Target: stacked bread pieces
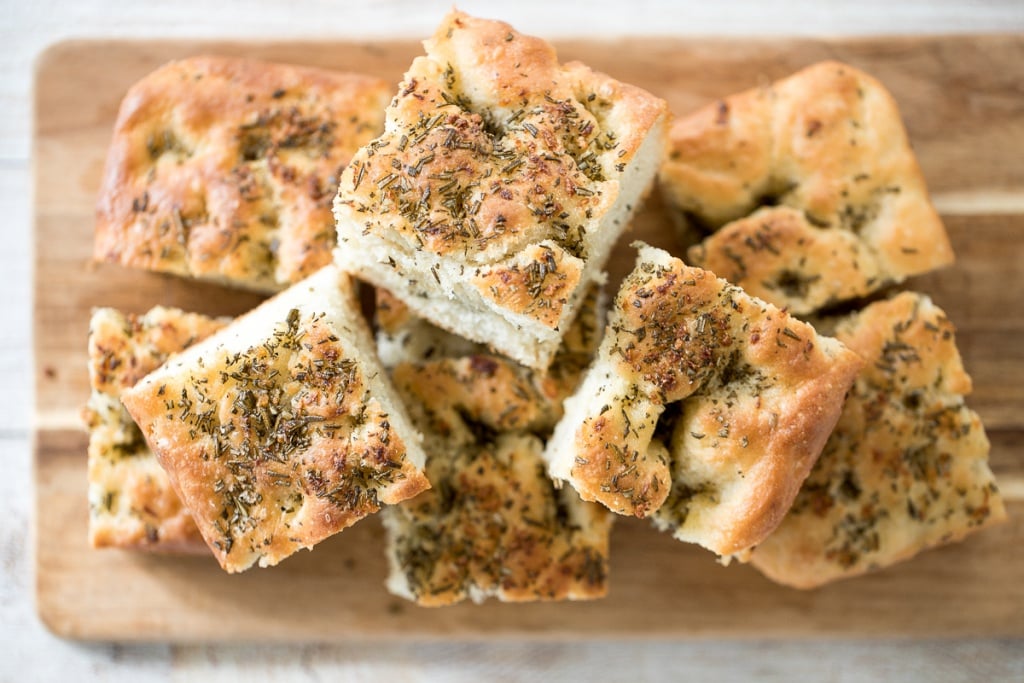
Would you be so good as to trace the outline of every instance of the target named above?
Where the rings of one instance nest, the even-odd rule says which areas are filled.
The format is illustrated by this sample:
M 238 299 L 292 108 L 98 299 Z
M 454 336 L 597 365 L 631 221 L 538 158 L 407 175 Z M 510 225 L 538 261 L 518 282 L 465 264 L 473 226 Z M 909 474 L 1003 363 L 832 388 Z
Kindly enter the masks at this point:
M 409 430 L 352 317 L 348 278 L 328 268 L 276 297 L 209 340 L 168 361 L 122 397 L 217 558 L 229 572 L 277 562 L 298 547 L 307 547 L 384 503 L 394 502 L 427 488 L 415 432 Z M 122 107 L 98 209 L 97 256 L 110 260 L 258 289 L 277 289 L 319 265 L 322 241 L 302 230 L 318 223 L 310 210 L 284 222 L 281 215 L 307 206 L 294 190 L 316 188 L 317 210 L 334 144 L 367 133 L 374 111 L 384 114 L 376 84 L 371 80 L 213 57 L 170 64 L 135 86 Z M 510 259 L 478 274 L 492 297 L 503 287 L 549 329 L 547 355 L 534 364 L 545 367 L 581 304 L 582 283 L 599 280 L 606 254 L 657 171 L 665 102 L 577 65 L 559 67 L 548 45 L 524 35 L 518 47 L 541 58 L 552 86 L 525 92 L 520 129 L 490 147 L 508 179 L 490 189 L 496 200 L 480 199 L 487 235 L 520 234 L 499 247 Z M 604 513 L 582 506 L 568 517 L 596 521 L 593 547 L 585 547 L 584 590 L 560 575 L 571 564 L 563 557 L 543 590 L 531 575 L 536 596 L 603 592 L 608 539 Z M 462 51 L 513 33 L 507 26 L 452 13 L 447 28 L 472 24 Z M 539 440 L 527 433 L 507 437 L 519 462 L 535 462 L 535 478 L 522 481 L 550 489 L 538 460 Z M 464 127 L 445 119 L 446 149 L 468 149 L 456 136 Z M 557 369 L 537 382 L 549 393 L 562 386 Z M 504 93 L 485 114 L 489 121 L 511 102 Z M 467 82 L 478 81 L 470 54 L 463 57 Z M 578 264 L 595 252 L 586 273 L 562 266 L 570 261 Z M 517 205 L 530 194 L 537 211 L 517 212 Z M 559 517 L 567 538 L 577 536 L 577 526 Z M 516 600 L 516 589 L 506 581 L 500 595 Z M 455 173 L 446 159 L 429 172 Z M 546 174 L 551 184 L 546 195 L 535 181 Z M 573 508 L 573 501 L 557 505 L 557 516 Z M 382 145 L 378 139 L 363 151 L 368 157 Z M 307 260 L 284 259 L 298 250 Z M 579 100 L 584 87 L 589 110 Z
M 378 364 L 370 334 L 357 308 L 351 280 L 330 265 L 238 319 L 219 332 L 174 357 L 122 394 L 122 399 L 224 570 L 241 571 L 255 564 L 271 566 L 301 548 L 308 548 L 384 506 L 412 497 L 430 486 L 422 473 L 424 458 L 417 435 Z
M 435 325 L 492 347 L 520 363 L 541 370 L 548 366 L 590 286 L 603 278 L 602 270 L 613 246 L 648 189 L 660 163 L 667 106 L 663 100 L 576 63 L 559 64 L 554 49 L 544 40 L 520 34 L 504 22 L 481 20 L 453 10 L 425 45 L 427 53 L 413 62 L 387 112 L 384 134 L 358 152 L 342 177 L 335 206 L 339 244 L 335 261 L 344 269 L 392 292 L 415 312 Z
M 813 328 L 702 269 L 691 267 L 657 249 L 641 245 L 636 267 L 624 281 L 613 306 L 599 354 L 578 392 L 566 403 L 566 418 L 560 422 L 546 452 L 552 475 L 569 482 L 585 500 L 597 500 L 620 514 L 650 517 L 681 540 L 699 543 L 723 556 L 743 556 L 778 525 L 817 458 L 839 414 L 843 398 L 861 364 L 859 358 L 837 341 L 817 334 Z
M 139 81 L 128 93 L 121 106 L 107 159 L 97 210 L 95 257 L 128 266 L 204 279 L 266 292 L 278 291 L 330 263 L 335 234 L 331 207 L 341 172 L 358 149 L 380 132 L 390 88 L 385 81 L 368 76 L 224 57 L 196 57 L 168 64 Z
M 953 253 L 944 228 L 929 199 L 921 171 L 909 145 L 895 101 L 879 82 L 854 68 L 837 62 L 822 62 L 770 85 L 727 97 L 675 122 L 669 134 L 668 156 L 660 172 L 660 186 L 676 220 L 712 233 L 687 253 L 692 263 L 709 269 L 752 294 L 799 315 L 870 294 L 890 284 L 953 262 Z
M 544 441 L 561 414 L 561 402 L 574 389 L 598 342 L 597 295 L 589 294 L 548 371 L 530 370 L 424 322 L 384 290 L 378 290 L 378 346 L 415 424 L 425 433 L 426 471 L 432 490 L 384 511 L 391 568 L 388 590 L 426 606 L 448 605 L 468 597 L 478 602 L 493 596 L 502 601 L 589 599 L 606 595 L 611 517 L 601 506 L 583 502 L 571 488 L 555 489 L 541 457 Z
M 688 252 L 699 268 L 645 245 L 615 299 L 606 328 L 598 325 L 593 285 L 662 160 L 667 105 L 658 98 L 576 63 L 559 64 L 553 48 L 506 25 L 452 11 L 411 66 L 390 106 L 376 79 L 217 58 L 186 60 L 158 71 L 130 92 L 121 111 L 98 207 L 97 257 L 246 288 L 283 292 L 231 323 L 158 308 L 140 319 L 101 309 L 93 321 L 90 470 L 91 534 L 95 545 L 191 550 L 200 534 L 225 571 L 272 565 L 383 508 L 393 592 L 427 606 L 494 597 L 504 601 L 587 599 L 606 594 L 611 511 L 650 519 L 675 537 L 754 564 L 773 579 L 803 588 L 882 566 L 1003 519 L 1005 512 L 989 470 L 984 429 L 962 400 L 969 388 L 946 317 L 924 297 L 907 293 L 837 320 L 796 319 L 952 261 L 948 240 L 931 206 L 892 99 L 877 82 L 845 65 L 827 62 L 774 85 L 728 98 L 675 125 L 660 184 L 679 218 L 714 232 Z M 377 346 L 358 309 L 353 274 L 378 286 Z M 336 185 L 337 247 L 322 223 Z
M 1004 507 L 987 463 L 989 446 L 979 417 L 963 403 L 971 385 L 956 349 L 952 323 L 926 296 L 908 291 L 865 306 L 862 298 L 911 276 L 952 263 L 953 253 L 941 222 L 930 201 L 893 98 L 878 81 L 847 65 L 825 61 L 770 85 L 726 98 L 676 122 L 670 133 L 669 154 L 660 174 L 661 187 L 678 221 L 712 233 L 688 251 L 689 258 L 772 303 L 813 320 L 862 357 L 864 363 L 820 458 L 782 525 L 752 552 L 751 562 L 773 580 L 804 589 L 890 565 L 934 545 L 950 542 L 1005 518 Z M 838 317 L 826 312 L 838 302 L 854 312 Z

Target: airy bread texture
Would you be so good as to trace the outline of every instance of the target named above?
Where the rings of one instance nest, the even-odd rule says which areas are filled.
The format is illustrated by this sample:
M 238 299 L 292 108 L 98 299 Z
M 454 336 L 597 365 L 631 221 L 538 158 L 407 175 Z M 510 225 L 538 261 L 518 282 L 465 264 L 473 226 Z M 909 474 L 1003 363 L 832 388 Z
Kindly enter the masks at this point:
M 339 176 L 357 149 L 380 133 L 390 88 L 385 81 L 365 76 L 224 57 L 197 57 L 167 64 L 132 86 L 122 103 L 108 155 L 97 207 L 95 258 L 128 266 L 212 280 L 225 284 L 268 292 L 282 289 L 328 264 L 335 237 L 331 208 Z
M 397 503 L 428 488 L 419 436 L 377 362 L 370 333 L 357 308 L 351 280 L 330 265 L 167 362 L 122 395 L 123 401 L 225 571 L 273 565 L 301 548 L 309 548 L 385 505 Z
M 572 391 L 598 343 L 594 295 L 589 295 L 548 372 L 532 371 L 442 331 L 413 316 L 404 305 L 383 290 L 378 290 L 379 347 L 391 350 L 384 356 L 394 361 L 393 377 L 416 425 L 423 430 L 428 457 L 426 471 L 433 489 L 382 512 L 388 534 L 389 591 L 425 606 L 449 605 L 469 598 L 479 603 L 491 596 L 503 601 L 590 599 L 606 594 L 611 516 L 600 506 L 583 502 L 571 488 L 556 490 L 542 461 L 543 440 L 561 413 L 561 401 Z
M 91 546 L 142 549 L 164 552 L 207 553 L 207 548 L 187 509 L 183 507 L 167 476 L 146 444 L 140 431 L 120 402 L 121 394 L 170 357 L 222 328 L 228 321 L 157 306 L 143 315 L 126 314 L 110 308 L 95 309 L 89 327 L 89 370 L 91 395 L 83 414 L 89 433 L 88 463 L 89 537 Z
M 841 416 L 818 461 L 782 525 L 753 552 L 751 563 L 774 581 L 800 588 L 809 588 L 901 562 L 927 548 L 961 539 L 970 533 L 1005 520 L 1006 512 L 988 464 L 989 443 L 978 415 L 963 403 L 972 386 L 955 345 L 954 328 L 943 312 L 924 295 L 907 292 L 836 321 L 835 336 L 865 359 L 865 366 L 849 393 Z
M 663 100 L 576 63 L 559 64 L 554 49 L 545 41 L 518 33 L 505 23 L 476 19 L 454 10 L 425 44 L 427 55 L 414 60 L 386 114 L 385 134 L 362 149 L 343 174 L 335 206 L 339 245 L 335 258 L 340 267 L 394 293 L 418 315 L 443 328 L 485 344 L 529 367 L 546 369 L 591 285 L 599 281 L 611 248 L 646 193 L 661 161 L 667 106 Z
M 688 252 L 689 260 L 742 287 L 745 291 L 796 314 L 807 314 L 843 301 L 867 295 L 891 283 L 953 263 L 953 253 L 943 225 L 929 199 L 921 171 L 912 152 L 894 99 L 878 81 L 850 66 L 835 62 L 822 62 L 775 83 L 728 97 L 674 123 L 669 135 L 669 153 L 659 175 L 662 192 L 677 219 L 693 227 L 716 231 Z
M 783 518 L 839 416 L 843 398 L 862 362 L 836 340 L 818 335 L 813 328 L 700 268 L 689 267 L 660 250 L 641 244 L 636 267 L 624 281 L 614 303 L 601 347 L 580 388 L 566 402 L 565 413 L 544 453 L 553 477 L 570 482 L 584 500 L 597 500 L 615 512 L 653 518 L 656 525 L 684 541 L 698 543 L 720 555 L 744 558 L 749 549 L 765 538 Z

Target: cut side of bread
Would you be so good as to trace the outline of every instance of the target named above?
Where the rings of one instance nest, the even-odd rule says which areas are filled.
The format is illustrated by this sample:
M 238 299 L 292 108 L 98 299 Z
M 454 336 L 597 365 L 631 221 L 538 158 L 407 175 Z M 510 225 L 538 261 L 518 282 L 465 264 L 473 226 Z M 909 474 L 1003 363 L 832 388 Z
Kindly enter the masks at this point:
M 616 513 L 654 518 L 656 525 L 684 541 L 698 543 L 721 555 L 742 557 L 769 534 L 783 518 L 839 416 L 844 396 L 861 364 L 859 358 L 836 340 L 818 335 L 813 328 L 702 269 L 690 267 L 659 249 L 641 245 L 636 267 L 619 289 L 598 355 L 579 389 L 566 402 L 564 415 L 545 451 L 552 477 L 569 482 L 585 500 L 597 500 Z
M 231 572 L 274 564 L 302 548 L 308 548 L 383 507 L 413 496 L 430 487 L 422 473 L 424 458 L 419 437 L 376 359 L 372 337 L 357 308 L 352 281 L 331 265 L 268 301 L 214 335 L 175 356 L 122 395 L 122 399 L 224 570 Z
M 928 196 L 924 180 L 910 145 L 895 101 L 881 83 L 855 68 L 836 62 L 822 62 L 772 84 L 728 97 L 674 123 L 669 134 L 668 152 L 659 177 L 662 193 L 675 218 L 685 225 L 715 232 L 688 251 L 689 262 L 710 270 L 754 295 L 796 314 L 807 314 L 843 301 L 863 297 L 890 284 L 952 263 L 954 257 L 945 229 Z
M 1006 512 L 988 464 L 989 443 L 978 415 L 965 406 L 964 397 L 972 388 L 957 351 L 953 326 L 944 313 L 924 295 L 906 292 L 835 321 L 835 336 L 867 361 L 850 392 L 837 425 L 784 522 L 752 554 L 751 563 L 775 582 L 807 589 L 903 561 L 932 546 L 957 541 L 978 530 L 1005 520 Z
M 437 326 L 484 344 L 527 366 L 542 370 L 548 366 L 590 286 L 601 281 L 609 252 L 646 193 L 661 161 L 667 105 L 663 100 L 576 63 L 559 64 L 554 49 L 545 41 L 518 33 L 505 23 L 476 19 L 454 10 L 425 44 L 427 54 L 414 60 L 386 114 L 385 133 L 358 152 L 342 177 L 335 206 L 339 247 L 334 258 L 340 267 L 392 292 L 416 313 Z
M 226 57 L 204 56 L 168 63 L 131 87 L 119 110 L 99 195 L 94 256 L 101 260 L 267 292 L 280 290 L 330 263 L 335 234 L 331 207 L 341 173 L 357 149 L 380 133 L 390 88 L 385 81 L 361 75 Z
M 157 306 L 143 315 L 126 314 L 110 308 L 95 309 L 89 327 L 89 370 L 91 395 L 83 414 L 89 433 L 88 462 L 89 538 L 92 546 L 150 550 L 159 552 L 208 553 L 208 549 L 189 513 L 184 507 L 135 423 L 120 402 L 121 394 L 172 356 L 222 328 L 228 321 Z
M 395 385 L 408 407 L 414 422 L 424 433 L 430 491 L 383 511 L 391 570 L 389 591 L 425 606 L 449 605 L 467 599 L 479 602 L 491 597 L 504 601 L 596 599 L 606 594 L 611 516 L 600 506 L 583 502 L 571 488 L 555 489 L 542 459 L 543 441 L 561 412 L 562 399 L 572 391 L 597 344 L 595 296 L 590 294 L 550 369 L 542 374 L 478 347 L 466 349 L 466 342 L 412 315 L 396 298 L 378 289 L 378 343 L 395 362 L 392 372 Z
M 524 428 L 540 434 L 549 431 L 562 415 L 562 401 L 575 390 L 585 369 L 594 357 L 603 327 L 604 296 L 600 288 L 594 287 L 582 300 L 579 313 L 566 333 L 552 364 L 543 372 L 526 367 L 493 353 L 486 345 L 473 342 L 435 326 L 414 314 L 402 301 L 385 289 L 375 289 L 376 338 L 379 357 L 385 367 L 392 370 L 402 364 L 424 366 L 433 361 L 445 361 L 437 367 L 436 382 L 428 381 L 423 386 L 432 386 L 434 391 L 458 397 L 456 401 L 475 401 L 480 407 L 473 410 L 486 410 L 510 428 Z

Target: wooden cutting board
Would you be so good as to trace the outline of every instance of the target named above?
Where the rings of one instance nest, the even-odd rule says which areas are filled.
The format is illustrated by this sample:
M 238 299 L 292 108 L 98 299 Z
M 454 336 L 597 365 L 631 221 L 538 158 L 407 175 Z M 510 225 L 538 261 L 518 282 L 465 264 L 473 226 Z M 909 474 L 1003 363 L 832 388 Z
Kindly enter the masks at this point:
M 956 266 L 910 283 L 933 296 L 958 325 L 960 347 L 976 385 L 970 404 L 980 412 L 992 439 L 992 463 L 1009 504 L 1010 522 L 958 545 L 931 551 L 902 566 L 807 593 L 776 586 L 745 565 L 720 566 L 705 550 L 681 544 L 635 520 L 622 519 L 614 531 L 610 598 L 587 604 L 471 605 L 426 610 L 390 596 L 384 589 L 383 531 L 372 518 L 275 568 L 228 576 L 209 558 L 171 558 L 87 547 L 86 440 L 77 415 L 87 397 L 86 340 L 90 307 L 106 304 L 139 313 L 160 302 L 212 314 L 239 314 L 257 303 L 255 296 L 90 262 L 94 198 L 119 99 L 131 83 L 168 59 L 203 53 L 235 54 L 379 74 L 395 82 L 419 48 L 418 43 L 314 43 L 74 42 L 57 45 L 43 56 L 37 70 L 34 143 L 36 268 L 35 295 L 36 411 L 35 447 L 37 604 L 42 620 L 59 635 L 83 639 L 199 641 L 323 641 L 400 637 L 574 637 L 903 635 L 1024 635 L 1024 314 L 1024 160 L 1024 36 L 848 40 L 844 41 L 628 39 L 614 42 L 569 41 L 558 44 L 562 58 L 576 58 L 667 98 L 675 112 L 686 113 L 709 100 L 781 76 L 824 58 L 845 60 L 878 76 L 894 93 L 959 257 Z M 613 256 L 613 280 L 629 268 L 635 254 L 627 245 L 635 237 L 675 250 L 656 195 Z

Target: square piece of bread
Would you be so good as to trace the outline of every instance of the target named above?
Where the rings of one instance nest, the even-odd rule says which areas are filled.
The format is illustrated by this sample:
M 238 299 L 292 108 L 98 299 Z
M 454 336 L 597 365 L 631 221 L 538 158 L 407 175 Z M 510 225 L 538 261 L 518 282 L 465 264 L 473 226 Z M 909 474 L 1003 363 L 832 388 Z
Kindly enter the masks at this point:
M 1006 519 L 1005 508 L 988 465 L 989 443 L 978 415 L 965 406 L 964 397 L 972 388 L 957 350 L 953 326 L 944 313 L 924 295 L 907 292 L 837 320 L 834 335 L 866 360 L 866 364 L 850 392 L 837 425 L 785 520 L 752 554 L 751 563 L 774 581 L 800 588 L 810 588 L 903 561 L 932 546 L 960 540 L 968 534 Z
M 864 296 L 891 283 L 950 264 L 954 257 L 945 229 L 928 196 L 923 176 L 911 149 L 895 101 L 881 83 L 851 66 L 825 61 L 772 84 L 728 97 L 674 123 L 669 135 L 669 153 L 659 175 L 662 192 L 677 219 L 714 233 L 688 251 L 689 262 L 711 270 L 751 294 L 797 314 L 807 314 L 843 301 Z
M 336 236 L 331 208 L 340 174 L 358 148 L 380 133 L 391 88 L 383 81 L 369 76 L 225 57 L 206 56 L 171 62 L 134 84 L 122 102 L 108 155 L 97 206 L 95 258 L 127 266 L 199 278 L 261 291 L 277 291 L 329 264 Z
M 218 333 L 175 356 L 122 395 L 123 401 L 225 571 L 273 565 L 301 548 L 309 548 L 385 505 L 402 501 L 429 487 L 422 473 L 424 458 L 417 435 L 377 361 L 370 333 L 356 305 L 352 280 L 330 265 L 239 318 Z
M 89 368 L 91 395 L 83 414 L 89 433 L 88 462 L 89 536 L 91 546 L 141 549 L 168 552 L 208 553 L 207 547 L 187 510 L 182 505 L 167 476 L 148 447 L 135 423 L 120 402 L 120 395 L 150 372 L 158 368 L 171 356 L 221 329 L 228 321 L 157 306 L 143 315 L 126 314 L 110 308 L 95 309 L 89 327 Z
M 543 441 L 561 412 L 562 399 L 572 391 L 597 345 L 595 296 L 589 295 L 548 372 L 533 371 L 438 329 L 412 315 L 404 305 L 378 289 L 379 348 L 394 362 L 393 377 L 416 425 L 423 430 L 431 490 L 382 512 L 388 534 L 389 591 L 425 606 L 449 605 L 470 598 L 478 603 L 491 596 L 503 601 L 572 600 L 597 598 L 606 594 L 611 515 L 599 505 L 583 502 L 572 488 L 555 489 L 542 459 Z
M 641 245 L 636 267 L 625 279 L 614 302 L 598 356 L 577 392 L 566 401 L 564 416 L 544 452 L 553 478 L 568 481 L 585 500 L 597 500 L 615 512 L 653 518 L 656 525 L 684 541 L 698 543 L 722 556 L 742 556 L 778 525 L 817 458 L 840 413 L 843 398 L 862 362 L 838 341 L 818 335 L 813 328 L 702 269 L 690 267 L 661 250 Z
M 344 269 L 392 292 L 422 317 L 443 328 L 493 348 L 527 366 L 543 369 L 549 364 L 591 284 L 600 281 L 611 248 L 649 188 L 661 160 L 666 102 L 577 63 L 559 64 L 554 49 L 543 40 L 518 33 L 505 23 L 476 19 L 454 10 L 425 44 L 427 54 L 414 60 L 386 114 L 385 133 L 360 151 L 342 176 L 335 208 L 338 224 L 337 263 Z

